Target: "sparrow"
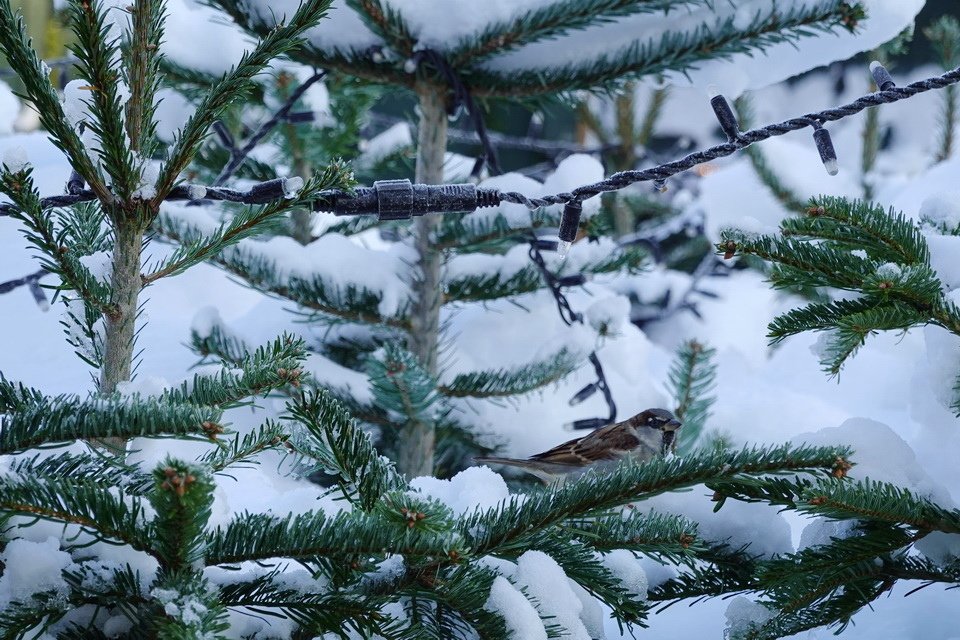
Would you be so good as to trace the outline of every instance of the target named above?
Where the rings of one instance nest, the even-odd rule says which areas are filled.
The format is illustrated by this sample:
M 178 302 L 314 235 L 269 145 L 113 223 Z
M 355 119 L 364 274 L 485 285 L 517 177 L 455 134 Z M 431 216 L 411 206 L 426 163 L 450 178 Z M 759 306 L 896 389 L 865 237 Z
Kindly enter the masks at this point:
M 526 459 L 494 457 L 477 457 L 475 461 L 494 463 L 519 468 L 535 476 L 547 484 L 572 476 L 577 476 L 592 468 L 611 466 L 628 457 L 638 461 L 647 461 L 672 451 L 675 446 L 675 432 L 683 425 L 670 411 L 655 408 L 643 411 L 626 420 L 602 427 L 582 437 L 574 439 Z

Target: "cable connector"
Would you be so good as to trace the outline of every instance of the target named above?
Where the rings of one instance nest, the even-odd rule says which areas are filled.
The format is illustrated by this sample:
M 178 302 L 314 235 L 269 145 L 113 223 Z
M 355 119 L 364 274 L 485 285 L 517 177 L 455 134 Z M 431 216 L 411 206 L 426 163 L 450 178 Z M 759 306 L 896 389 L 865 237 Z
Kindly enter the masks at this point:
M 359 187 L 350 192 L 333 191 L 321 193 L 321 197 L 314 202 L 314 211 L 332 211 L 336 216 L 377 215 L 380 220 L 404 220 L 416 216 L 435 213 L 471 212 L 481 207 L 497 206 L 500 202 L 499 191 L 478 189 L 474 184 L 434 185 L 412 184 L 408 179 L 378 181 L 371 187 Z

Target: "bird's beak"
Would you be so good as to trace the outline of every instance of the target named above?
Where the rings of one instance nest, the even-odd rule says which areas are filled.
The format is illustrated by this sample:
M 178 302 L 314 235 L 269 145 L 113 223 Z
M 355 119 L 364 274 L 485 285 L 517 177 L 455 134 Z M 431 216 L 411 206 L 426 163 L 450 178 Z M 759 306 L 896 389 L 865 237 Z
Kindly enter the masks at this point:
M 674 431 L 678 429 L 683 425 L 678 419 L 672 419 L 664 425 L 663 430 L 668 431 Z

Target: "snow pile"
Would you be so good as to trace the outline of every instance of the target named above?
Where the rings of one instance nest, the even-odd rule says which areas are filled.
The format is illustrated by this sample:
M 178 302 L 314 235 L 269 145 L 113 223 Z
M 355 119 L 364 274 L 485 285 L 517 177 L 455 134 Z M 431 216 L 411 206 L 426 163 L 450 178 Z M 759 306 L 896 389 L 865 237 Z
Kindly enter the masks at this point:
M 51 592 L 65 597 L 68 587 L 66 582 L 62 577 L 62 571 L 73 564 L 71 555 L 61 550 L 59 537 L 50 537 L 42 542 L 34 542 L 24 538 L 14 538 L 7 543 L 0 557 L 3 563 L 3 574 L 0 578 L 0 607 L 6 607 L 11 601 L 25 600 L 36 593 Z
M 761 625 L 774 617 L 775 613 L 762 605 L 742 596 L 737 596 L 731 600 L 726 612 L 727 626 L 725 637 L 736 638 L 747 632 L 755 625 Z
M 606 568 L 620 581 L 622 587 L 629 593 L 641 600 L 646 600 L 649 585 L 646 572 L 637 557 L 630 551 L 618 549 L 601 556 L 601 560 Z
M 545 640 L 549 638 L 537 611 L 524 595 L 519 591 L 504 577 L 498 575 L 493 582 L 488 600 L 484 605 L 485 609 L 500 616 L 504 619 L 510 637 L 514 640 Z
M 658 43 L 665 32 L 688 33 L 701 29 L 718 32 L 727 21 L 741 28 L 774 9 L 780 13 L 817 6 L 817 0 L 782 0 L 774 5 L 767 0 L 744 0 L 738 3 L 692 4 L 666 13 L 656 12 L 616 18 L 600 25 L 575 30 L 501 53 L 482 63 L 487 69 L 506 75 L 514 72 L 586 65 L 605 56 L 617 56 L 631 47 Z M 832 34 L 771 45 L 762 53 L 734 54 L 726 60 L 700 63 L 687 75 L 670 73 L 669 81 L 705 90 L 708 85 L 716 85 L 732 98 L 744 91 L 763 87 L 837 60 L 842 60 L 887 42 L 909 26 L 924 4 L 924 0 L 863 0 L 868 15 L 855 34 L 839 28 Z M 545 8 L 548 0 L 491 0 L 480 5 L 466 0 L 389 0 L 385 6 L 398 13 L 407 25 L 417 48 L 449 50 L 495 23 L 507 23 L 531 11 Z M 359 52 L 384 44 L 343 0 L 335 1 L 327 18 L 309 34 L 311 42 L 322 49 Z M 296 0 L 249 0 L 248 5 L 262 20 L 272 22 L 293 14 L 297 5 Z M 399 61 L 395 53 L 384 48 L 379 55 Z
M 590 635 L 579 616 L 582 609 L 581 601 L 570 587 L 569 580 L 563 570 L 556 561 L 547 554 L 537 551 L 527 551 L 518 558 L 514 583 L 524 588 L 527 596 L 534 602 L 542 617 L 560 625 L 565 629 L 572 640 L 590 640 Z
M 629 320 L 630 304 L 629 299 L 623 296 L 611 296 L 597 301 L 590 305 L 585 312 L 587 322 L 592 327 L 602 336 L 615 335 L 619 332 L 625 321 Z
M 14 146 L 6 149 L 3 154 L 2 163 L 5 170 L 11 173 L 17 173 L 26 169 L 29 164 L 29 158 L 25 149 L 20 146 Z
M 924 200 L 919 208 L 920 219 L 930 224 L 950 230 L 960 229 L 960 191 L 953 191 L 934 194 Z
M 458 516 L 477 509 L 482 510 L 495 508 L 510 497 L 510 492 L 503 478 L 486 466 L 466 468 L 447 481 L 431 477 L 415 477 L 410 484 L 412 492 L 435 499 L 449 507 Z
M 406 149 L 412 148 L 414 143 L 410 125 L 405 122 L 399 122 L 373 137 L 362 141 L 360 145 L 361 154 L 356 161 L 360 166 L 371 167 L 384 160 L 391 155 Z

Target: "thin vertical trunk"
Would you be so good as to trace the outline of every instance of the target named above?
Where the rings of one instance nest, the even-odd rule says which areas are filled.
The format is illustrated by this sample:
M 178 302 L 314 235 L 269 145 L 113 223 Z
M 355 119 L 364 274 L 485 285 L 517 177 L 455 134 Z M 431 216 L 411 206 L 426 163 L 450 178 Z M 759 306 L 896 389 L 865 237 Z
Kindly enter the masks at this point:
M 113 255 L 111 283 L 113 311 L 106 319 L 106 326 L 100 384 L 100 392 L 106 394 L 113 393 L 119 383 L 130 379 L 132 366 L 136 319 L 141 281 L 140 264 L 143 234 L 138 225 L 128 223 L 117 225 Z M 99 443 L 118 451 L 123 451 L 125 441 L 120 438 L 109 438 Z
M 309 208 L 298 208 L 291 213 L 291 218 L 290 222 L 292 235 L 295 240 L 302 245 L 307 245 L 312 241 L 313 215 Z M 305 181 L 311 180 L 312 175 L 311 166 L 301 158 L 295 161 L 293 175 L 300 177 Z
M 417 260 L 409 348 L 429 373 L 436 374 L 441 300 L 441 271 L 442 255 L 432 244 L 431 237 L 439 222 L 438 216 L 423 216 L 416 219 L 414 229 Z M 445 93 L 442 87 L 422 84 L 417 87 L 420 112 L 415 180 L 419 183 L 440 184 L 443 180 L 443 168 L 447 139 L 447 118 L 445 104 Z M 424 420 L 407 423 L 399 440 L 398 469 L 408 477 L 432 475 L 435 439 L 434 425 L 431 421 Z
M 636 133 L 635 124 L 635 83 L 628 83 L 624 88 L 623 92 L 615 98 L 616 130 L 619 141 L 619 147 L 616 154 L 616 171 L 633 169 L 636 161 L 635 144 Z M 635 222 L 633 213 L 620 194 L 614 194 L 614 220 L 616 236 L 621 237 L 633 232 Z

